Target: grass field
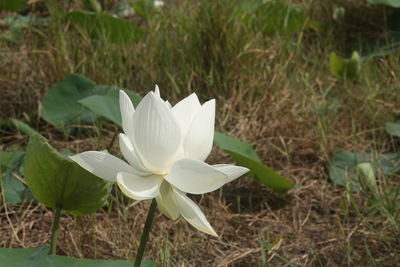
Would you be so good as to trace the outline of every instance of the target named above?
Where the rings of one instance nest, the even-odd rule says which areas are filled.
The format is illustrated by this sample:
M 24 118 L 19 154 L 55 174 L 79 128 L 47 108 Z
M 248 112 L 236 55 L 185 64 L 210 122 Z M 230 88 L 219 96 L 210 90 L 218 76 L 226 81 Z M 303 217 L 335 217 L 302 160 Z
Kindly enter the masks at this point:
M 217 103 L 216 129 L 245 142 L 253 144 L 258 155 L 267 165 L 291 180 L 297 186 L 281 196 L 249 178 L 243 177 L 212 193 L 193 197 L 220 236 L 215 238 L 199 232 L 183 220 L 172 221 L 157 211 L 145 256 L 163 266 L 396 266 L 400 260 L 400 174 L 385 175 L 378 171 L 376 192 L 365 186 L 355 193 L 349 187 L 337 185 L 328 178 L 333 153 L 340 150 L 352 152 L 369 152 L 379 156 L 385 153 L 399 153 L 399 138 L 385 132 L 385 123 L 396 121 L 400 115 L 399 50 L 384 50 L 389 33 L 385 24 L 392 9 L 359 1 L 291 1 L 305 12 L 306 17 L 293 33 L 271 33 L 264 26 L 262 18 L 249 14 L 240 3 L 252 1 L 170 0 L 161 8 L 149 11 L 148 16 L 132 16 L 126 19 L 135 23 L 145 32 L 140 40 L 128 45 L 115 44 L 102 39 L 94 40 L 86 33 L 69 27 L 63 15 L 68 10 L 83 8 L 79 1 L 59 6 L 54 0 L 37 3 L 29 12 L 43 16 L 53 16 L 47 27 L 31 26 L 23 29 L 20 35 L 12 40 L 0 39 L 0 119 L 15 118 L 22 120 L 41 133 L 59 151 L 69 149 L 75 153 L 91 150 L 104 150 L 111 144 L 110 153 L 120 155 L 118 144 L 114 142 L 115 126 L 105 120 L 82 128 L 79 134 L 66 134 L 41 119 L 41 100 L 52 85 L 70 73 L 82 74 L 99 84 L 112 84 L 144 95 L 158 84 L 163 97 L 174 103 L 193 92 L 197 93 L 202 102 L 215 97 Z M 58 254 L 82 258 L 113 259 L 132 259 L 139 244 L 139 239 L 150 202 L 129 200 L 115 186 L 107 206 L 93 215 L 76 217 L 65 214 L 61 219 Z M 34 247 L 49 243 L 53 210 L 33 201 L 9 206 L 0 199 L 0 247 Z M 342 56 L 349 56 L 352 50 L 359 50 L 362 59 L 361 72 L 356 79 L 341 79 L 332 75 L 329 66 L 329 55 L 333 50 Z M 28 138 L 14 130 L 1 129 L 0 150 L 5 151 L 25 149 Z M 206 162 L 213 163 L 233 163 L 232 158 L 216 147 Z M 104 10 L 112 10 L 120 1 L 101 1 Z M 338 6 L 345 10 L 344 16 L 334 19 L 332 14 L 339 11 Z M 376 50 L 372 54 L 363 42 L 373 43 Z M 0 28 L 3 33 L 9 28 L 4 24 Z M 4 12 L 0 14 L 0 20 L 10 13 Z

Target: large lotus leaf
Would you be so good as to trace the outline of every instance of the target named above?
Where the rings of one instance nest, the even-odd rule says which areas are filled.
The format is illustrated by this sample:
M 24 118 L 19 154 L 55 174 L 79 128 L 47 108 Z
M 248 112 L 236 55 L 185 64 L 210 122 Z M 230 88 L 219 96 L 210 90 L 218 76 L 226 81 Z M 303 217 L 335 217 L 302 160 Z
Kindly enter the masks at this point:
M 81 75 L 75 74 L 70 74 L 57 83 L 48 91 L 43 100 L 42 103 L 43 108 L 42 117 L 51 124 L 57 127 L 65 127 L 69 125 L 75 125 L 79 124 L 92 123 L 97 116 L 76 101 L 97 93 L 101 93 L 101 90 L 96 86 L 94 82 Z
M 99 178 L 82 168 L 77 164 L 65 158 L 52 148 L 42 136 L 35 134 L 30 137 L 27 150 L 25 168 L 25 179 L 35 198 L 47 206 L 53 208 L 60 208 L 65 210 L 74 215 L 85 215 L 94 212 L 100 208 L 105 204 L 111 189 L 111 184 Z
M 374 4 L 378 4 L 385 5 L 396 8 L 399 8 L 400 6 L 400 0 L 367 0 L 367 2 Z
M 71 25 L 75 26 L 78 30 L 87 32 L 86 33 L 90 36 L 95 39 L 100 40 L 106 40 L 112 43 L 121 44 L 128 44 L 135 41 L 138 41 L 141 37 L 143 33 L 142 29 L 132 23 L 122 19 L 116 18 L 110 15 L 105 13 L 85 11 L 74 11 L 67 14 L 66 18 L 67 18 Z
M 262 163 L 254 151 L 252 145 L 238 141 L 230 137 L 216 131 L 214 137 L 214 142 L 224 150 L 227 151 L 237 164 L 246 167 L 250 169 L 250 171 L 247 175 L 255 179 L 260 183 L 270 188 L 278 193 L 283 193 L 290 189 L 294 186 L 292 182 L 288 179 L 280 175 L 274 171 L 266 165 Z
M 379 155 L 365 152 L 357 152 L 337 151 L 332 156 L 329 169 L 329 177 L 336 184 L 349 187 L 352 191 L 357 191 L 361 189 L 361 185 L 358 176 L 356 167 L 360 164 L 365 163 L 370 163 L 373 169 L 385 176 L 392 175 L 400 171 L 400 154 L 396 153 L 387 153 Z
M 329 66 L 331 74 L 332 74 L 338 78 L 342 79 L 346 79 L 353 80 L 357 79 L 361 71 L 361 60 L 359 55 L 357 51 L 354 51 L 350 59 L 344 59 L 337 56 L 335 52 L 331 52 L 329 59 Z
M 127 90 L 115 87 L 112 87 L 106 95 L 96 95 L 90 96 L 79 101 L 82 104 L 98 115 L 103 116 L 108 119 L 120 126 L 122 126 L 122 122 L 119 105 L 119 91 L 122 90 L 126 92 L 132 101 L 135 108 L 141 99 L 141 96 L 132 91 Z
M 0 258 L 1 266 L 32 267 L 51 267 L 55 266 L 60 267 L 127 267 L 133 266 L 133 262 L 125 260 L 103 260 L 85 259 L 81 259 L 56 255 L 48 255 L 49 249 L 48 247 L 37 247 L 35 248 L 0 248 Z M 151 261 L 146 260 L 141 263 L 141 267 L 156 267 L 157 265 Z

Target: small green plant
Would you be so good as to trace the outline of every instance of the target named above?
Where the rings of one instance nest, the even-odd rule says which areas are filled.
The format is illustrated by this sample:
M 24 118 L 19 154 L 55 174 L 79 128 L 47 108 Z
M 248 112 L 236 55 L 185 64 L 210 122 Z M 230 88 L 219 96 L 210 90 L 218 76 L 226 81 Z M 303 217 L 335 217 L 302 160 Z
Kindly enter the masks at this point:
M 350 59 L 344 59 L 337 56 L 335 52 L 331 52 L 330 56 L 329 57 L 329 65 L 331 73 L 338 78 L 346 80 L 356 80 L 358 77 L 361 71 L 361 59 L 359 54 L 357 51 L 353 51 L 353 52 Z

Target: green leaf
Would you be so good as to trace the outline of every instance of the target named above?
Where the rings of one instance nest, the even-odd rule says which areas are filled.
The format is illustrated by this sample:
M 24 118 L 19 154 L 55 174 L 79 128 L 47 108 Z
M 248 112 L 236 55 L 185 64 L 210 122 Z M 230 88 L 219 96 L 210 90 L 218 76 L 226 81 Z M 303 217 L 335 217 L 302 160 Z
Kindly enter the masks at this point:
M 0 11 L 6 10 L 11 11 L 18 11 L 24 9 L 26 9 L 28 6 L 27 0 L 1 0 L 0 3 Z
M 26 187 L 21 181 L 17 179 L 13 173 L 20 175 L 19 168 L 23 165 L 25 152 L 20 151 L 13 152 L 0 152 L 0 166 L 2 175 L 1 178 L 1 184 L 6 204 L 17 204 L 21 202 L 26 198 L 30 199 L 31 195 L 29 191 Z
M 23 158 L 25 154 L 25 153 L 21 151 L 7 152 L 0 151 L 0 166 L 4 172 L 7 169 L 14 169 Z M 4 170 L 3 167 L 6 167 Z
M 99 178 L 82 168 L 74 162 L 65 158 L 52 148 L 42 136 L 36 134 L 31 136 L 29 142 L 26 154 L 25 173 L 25 179 L 35 198 L 47 206 L 53 208 L 61 208 L 74 215 L 85 215 L 94 212 L 100 208 L 105 204 L 111 189 L 111 184 Z
M 379 191 L 376 179 L 376 175 L 371 163 L 366 162 L 368 163 L 361 163 L 356 166 L 356 171 L 357 171 L 360 183 L 366 187 L 372 194 L 378 198 L 379 196 Z
M 14 126 L 22 135 L 26 135 L 28 136 L 35 133 L 39 133 L 37 131 L 32 128 L 27 124 L 24 122 L 20 120 L 15 119 L 11 119 L 11 121 Z
M 263 184 L 278 193 L 283 193 L 290 189 L 294 186 L 292 182 L 288 179 L 280 175 L 274 171 L 269 167 L 261 162 L 259 158 L 254 151 L 252 145 L 238 141 L 230 137 L 216 131 L 214 137 L 214 142 L 224 150 L 224 151 L 228 152 L 238 165 L 246 167 L 250 169 L 250 172 L 246 175 L 255 179 L 260 183 Z
M 358 191 L 362 188 L 358 177 L 356 168 L 359 164 L 366 163 L 370 163 L 373 169 L 380 172 L 385 176 L 390 176 L 400 171 L 400 154 L 396 153 L 387 153 L 379 155 L 374 155 L 373 153 L 359 152 L 336 151 L 332 156 L 329 171 L 329 176 L 332 181 L 338 185 L 347 186 L 351 190 Z
M 79 100 L 94 94 L 103 93 L 104 89 L 98 86 L 92 81 L 82 75 L 74 74 L 70 74 L 57 83 L 48 91 L 43 100 L 42 103 L 43 108 L 42 117 L 44 119 L 56 127 L 61 128 L 71 125 L 88 124 L 92 123 L 96 116 L 96 115 L 77 102 Z
M 223 149 L 231 151 L 240 154 L 242 154 L 247 157 L 253 159 L 257 161 L 261 161 L 257 155 L 254 150 L 253 146 L 250 144 L 238 141 L 231 137 L 225 135 L 219 132 L 215 131 L 214 138 L 214 142 Z
M 69 13 L 68 13 L 66 17 L 70 23 L 72 25 L 81 31 L 85 31 L 88 35 L 95 39 L 100 40 L 104 40 L 108 41 L 112 43 L 121 44 L 128 44 L 139 40 L 143 34 L 142 29 L 130 22 L 112 16 L 104 13 L 100 13 L 85 11 L 74 11 Z
M 336 53 L 335 52 L 331 52 L 329 59 L 329 66 L 331 74 L 332 74 L 338 78 L 342 79 L 346 79 L 353 80 L 357 79 L 361 71 L 361 60 L 359 55 L 357 51 L 353 51 L 352 55 L 350 59 L 345 59 L 338 57 Z
M 25 185 L 15 177 L 14 176 L 11 171 L 7 171 L 7 172 L 3 174 L 1 184 L 3 190 L 5 201 L 8 204 L 16 204 L 21 203 L 27 194 L 29 194 L 27 189 Z
M 0 248 L 0 262 L 5 266 L 30 267 L 51 267 L 55 266 L 60 267 L 132 267 L 134 262 L 125 260 L 103 260 L 85 259 L 81 259 L 56 255 L 48 255 L 49 249 L 48 247 L 37 247 L 35 248 Z M 141 263 L 141 267 L 158 267 L 153 261 L 146 260 Z
M 98 115 L 103 116 L 118 125 L 122 127 L 122 121 L 120 112 L 119 101 L 119 90 L 122 90 L 126 92 L 132 101 L 133 105 L 136 107 L 139 102 L 140 102 L 141 98 L 138 94 L 132 91 L 127 90 L 115 87 L 112 87 L 109 92 L 105 95 L 96 95 L 90 96 L 79 101 L 83 105 L 89 109 L 93 112 Z
M 384 5 L 396 8 L 399 8 L 400 6 L 400 0 L 367 0 L 368 3 Z
M 392 136 L 400 137 L 400 122 L 395 122 L 397 123 L 386 123 L 385 125 L 385 129 L 388 134 Z
M 39 133 L 31 127 L 26 123 L 20 120 L 19 120 L 11 118 L 5 120 L 0 124 L 0 128 L 14 129 L 16 130 L 22 135 L 28 136 L 34 133 Z

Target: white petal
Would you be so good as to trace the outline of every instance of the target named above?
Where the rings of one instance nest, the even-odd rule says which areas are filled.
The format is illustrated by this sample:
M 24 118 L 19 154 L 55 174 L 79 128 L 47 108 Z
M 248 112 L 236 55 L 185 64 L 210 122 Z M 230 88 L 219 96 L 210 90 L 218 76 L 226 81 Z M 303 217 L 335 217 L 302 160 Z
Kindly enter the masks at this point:
M 142 162 L 132 144 L 129 139 L 125 134 L 121 133 L 119 135 L 119 140 L 120 148 L 121 152 L 124 157 L 135 170 L 135 174 L 142 175 L 140 176 L 148 175 L 151 173 L 147 170 L 146 170 Z
M 175 200 L 178 207 L 182 216 L 186 220 L 193 226 L 199 230 L 206 233 L 214 236 L 218 236 L 215 231 L 212 227 L 207 220 L 205 216 L 197 205 L 183 193 L 176 189 L 172 189 L 174 193 Z
M 249 171 L 249 169 L 241 166 L 238 166 L 226 164 L 216 164 L 218 165 L 213 165 L 213 167 L 220 171 L 224 173 L 228 176 L 228 181 L 226 182 L 230 182 L 234 180 L 243 175 Z
M 117 183 L 119 187 L 124 194 L 133 199 L 138 200 L 151 199 L 157 197 L 160 193 L 159 189 L 161 184 L 163 180 L 162 177 L 156 175 L 144 176 L 140 176 L 125 172 L 119 172 L 117 176 Z
M 133 168 L 125 162 L 114 156 L 104 152 L 92 151 L 88 151 L 70 157 L 70 159 L 76 162 L 82 167 L 88 171 L 101 178 L 105 180 L 112 181 L 116 181 L 117 176 L 118 172 L 133 172 Z
M 202 105 L 199 111 L 194 118 L 191 124 L 188 132 L 184 140 L 184 149 L 186 157 L 198 159 L 204 161 L 207 157 L 211 151 L 213 142 L 214 132 L 215 110 L 215 100 L 210 100 Z
M 161 99 L 162 99 L 160 95 L 160 91 L 158 85 L 155 85 L 155 87 L 154 94 L 160 98 Z M 172 107 L 168 100 L 167 100 L 163 102 L 165 103 L 165 104 L 170 110 Z
M 119 97 L 120 109 L 122 121 L 122 126 L 123 130 L 132 141 L 133 139 L 133 118 L 135 110 L 131 101 L 128 95 L 122 90 L 120 90 L 119 93 Z
M 169 109 L 172 109 L 172 107 L 171 103 L 167 100 L 166 99 L 165 103 Z
M 201 107 L 200 103 L 195 93 L 194 93 L 179 102 L 173 107 L 172 111 L 180 126 L 182 131 L 183 136 L 186 136 L 187 133 L 191 124 L 191 123 Z
M 155 89 L 154 92 L 159 98 L 160 96 L 160 91 L 158 85 L 155 85 Z
M 178 161 L 173 165 L 165 179 L 170 183 L 182 191 L 194 194 L 201 194 L 213 191 L 219 188 L 227 182 L 228 176 L 222 172 L 211 166 L 201 161 L 193 159 L 186 158 Z
M 180 215 L 179 209 L 176 205 L 173 194 L 172 189 L 168 182 L 164 181 L 163 182 L 160 187 L 160 195 L 156 198 L 159 210 L 165 215 L 171 219 L 176 220 Z
M 157 97 L 153 92 L 149 92 L 143 99 L 138 106 L 133 119 L 134 123 L 134 140 L 133 144 L 137 151 L 145 167 L 155 173 L 161 174 L 164 173 L 171 163 L 180 146 L 182 138 L 180 129 L 176 120 L 169 109 L 161 98 Z

